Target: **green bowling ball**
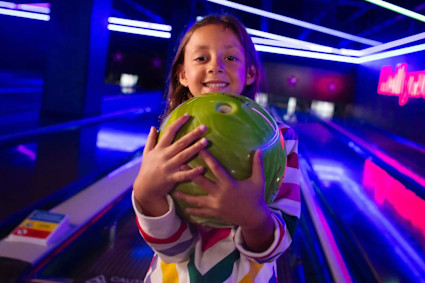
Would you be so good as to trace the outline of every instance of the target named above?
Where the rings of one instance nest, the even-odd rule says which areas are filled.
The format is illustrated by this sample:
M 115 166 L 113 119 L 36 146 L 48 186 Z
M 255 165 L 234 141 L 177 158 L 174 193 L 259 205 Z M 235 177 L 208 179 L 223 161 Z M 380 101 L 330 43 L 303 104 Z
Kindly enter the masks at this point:
M 263 165 L 266 182 L 265 187 L 265 202 L 269 203 L 273 201 L 281 183 L 286 169 L 286 154 L 282 135 L 275 121 L 263 107 L 247 97 L 226 93 L 212 93 L 192 98 L 181 104 L 166 117 L 160 127 L 159 140 L 166 128 L 179 117 L 188 112 L 191 116 L 188 122 L 180 129 L 175 138 L 177 140 L 203 123 L 208 128 L 204 135 L 209 141 L 207 149 L 236 180 L 243 180 L 249 178 L 252 172 L 252 163 L 254 154 L 257 149 L 262 149 L 263 155 Z M 193 195 L 206 195 L 205 191 L 192 182 L 181 182 L 175 187 L 171 194 L 176 204 L 178 213 L 190 221 L 206 226 L 217 227 L 232 227 L 231 223 L 224 222 L 217 219 L 193 216 L 185 214 L 185 208 L 191 205 L 175 198 L 173 194 L 177 191 Z M 214 181 L 215 177 L 211 171 L 200 157 L 196 156 L 187 163 L 192 168 L 202 165 L 206 169 L 204 175 Z

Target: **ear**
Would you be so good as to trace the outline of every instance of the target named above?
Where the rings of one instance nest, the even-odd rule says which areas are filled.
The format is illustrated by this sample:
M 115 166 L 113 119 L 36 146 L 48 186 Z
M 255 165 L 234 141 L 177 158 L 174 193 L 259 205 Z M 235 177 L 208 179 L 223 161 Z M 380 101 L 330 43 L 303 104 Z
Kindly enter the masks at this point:
M 186 87 L 188 87 L 188 80 L 187 80 L 183 65 L 181 64 L 180 64 L 177 69 L 177 76 L 180 83 L 181 84 Z
M 251 65 L 251 66 L 247 68 L 246 81 L 245 85 L 248 86 L 255 82 L 257 78 L 257 71 L 254 65 Z

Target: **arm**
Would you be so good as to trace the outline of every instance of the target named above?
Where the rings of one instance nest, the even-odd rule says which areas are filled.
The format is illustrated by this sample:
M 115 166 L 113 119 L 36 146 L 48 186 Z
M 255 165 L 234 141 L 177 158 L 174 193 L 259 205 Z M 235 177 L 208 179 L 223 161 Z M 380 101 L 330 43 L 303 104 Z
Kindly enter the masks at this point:
M 246 237 L 242 235 L 242 231 L 238 230 L 235 236 L 235 241 L 238 248 L 242 253 L 256 261 L 261 263 L 277 259 L 289 246 L 292 240 L 297 222 L 300 216 L 301 203 L 300 202 L 300 175 L 298 163 L 298 139 L 293 129 L 284 124 L 280 127 L 283 134 L 286 148 L 287 160 L 287 166 L 286 173 L 274 201 L 269 206 L 272 213 L 272 217 L 274 225 L 273 240 L 265 252 L 256 253 L 251 250 L 246 249 L 244 241 Z
M 165 130 L 161 139 L 157 142 L 158 137 L 155 128 L 151 128 L 143 153 L 143 159 L 139 172 L 133 185 L 132 200 L 140 232 L 146 241 L 159 255 L 165 262 L 177 262 L 187 258 L 194 237 L 187 225 L 176 215 L 173 202 L 169 194 L 177 182 L 188 181 L 196 177 L 204 171 L 202 167 L 192 168 L 181 170 L 187 161 L 207 145 L 204 140 L 197 141 L 207 128 L 201 126 L 176 141 L 174 139 L 177 132 L 188 119 L 189 115 L 184 115 L 178 119 Z
M 174 203 L 170 196 L 166 196 L 167 205 L 169 209 L 164 215 L 157 217 L 145 216 L 141 208 L 134 199 L 134 194 L 132 194 L 132 202 L 134 210 L 136 214 L 136 221 L 140 233 L 148 245 L 157 253 L 161 260 L 167 263 L 171 263 L 180 262 L 188 259 L 192 253 L 197 236 L 196 229 L 191 229 L 187 222 L 184 221 L 176 215 Z

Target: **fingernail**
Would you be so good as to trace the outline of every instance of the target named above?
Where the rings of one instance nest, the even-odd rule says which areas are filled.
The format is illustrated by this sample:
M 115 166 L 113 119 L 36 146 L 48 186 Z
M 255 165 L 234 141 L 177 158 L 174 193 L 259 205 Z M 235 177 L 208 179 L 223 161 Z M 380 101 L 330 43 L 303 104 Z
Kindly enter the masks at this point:
M 200 141 L 202 145 L 204 145 L 208 144 L 208 140 L 206 138 L 202 138 Z

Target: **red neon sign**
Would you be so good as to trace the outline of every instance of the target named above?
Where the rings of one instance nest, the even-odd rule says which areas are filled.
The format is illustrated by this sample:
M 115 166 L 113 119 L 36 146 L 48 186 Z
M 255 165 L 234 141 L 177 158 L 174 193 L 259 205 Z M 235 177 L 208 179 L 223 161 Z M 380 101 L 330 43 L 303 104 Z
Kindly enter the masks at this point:
M 380 75 L 378 86 L 378 94 L 394 96 L 399 96 L 399 105 L 402 106 L 406 104 L 409 98 L 419 98 L 421 97 L 425 99 L 425 70 L 421 71 L 413 72 L 407 72 L 407 64 L 403 63 L 396 66 L 395 72 L 392 71 L 392 66 L 383 66 L 381 70 Z

